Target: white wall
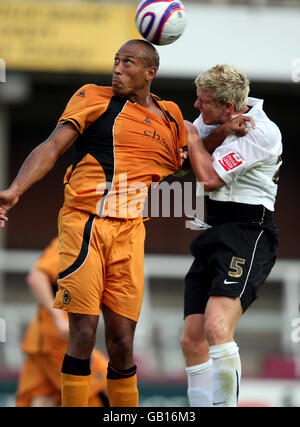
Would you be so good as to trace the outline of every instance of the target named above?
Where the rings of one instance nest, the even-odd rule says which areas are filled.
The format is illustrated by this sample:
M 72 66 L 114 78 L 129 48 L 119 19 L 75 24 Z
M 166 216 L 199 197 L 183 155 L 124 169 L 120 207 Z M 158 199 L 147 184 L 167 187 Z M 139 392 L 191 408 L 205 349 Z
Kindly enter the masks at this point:
M 235 64 L 252 79 L 258 80 L 291 82 L 292 68 L 292 61 L 300 56 L 300 8 L 280 7 L 267 7 L 216 5 L 195 5 L 184 2 L 188 15 L 188 23 L 185 31 L 181 38 L 171 45 L 158 47 L 161 58 L 160 76 L 177 76 L 194 78 L 197 74 L 219 63 Z

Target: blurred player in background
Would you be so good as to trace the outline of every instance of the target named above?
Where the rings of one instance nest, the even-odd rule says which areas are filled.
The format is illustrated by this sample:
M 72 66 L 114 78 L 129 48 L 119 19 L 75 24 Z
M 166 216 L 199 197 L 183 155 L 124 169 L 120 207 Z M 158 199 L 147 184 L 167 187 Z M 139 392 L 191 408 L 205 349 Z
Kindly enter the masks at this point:
M 21 347 L 26 354 L 26 358 L 20 375 L 16 399 L 16 406 L 51 406 L 61 406 L 61 383 L 60 372 L 63 359 L 67 349 L 69 330 L 67 313 L 53 307 L 54 296 L 57 290 L 57 281 L 59 270 L 58 240 L 56 237 L 47 247 L 27 277 L 27 282 L 39 305 L 38 311 L 28 328 Z M 106 375 L 108 362 L 107 358 L 98 351 L 94 350 L 91 357 L 91 382 L 89 400 L 89 406 L 109 406 L 106 394 Z
M 144 280 L 144 247 L 145 231 L 142 215 L 144 202 L 150 185 L 177 171 L 181 165 L 181 150 L 186 144 L 186 133 L 182 115 L 177 105 L 172 102 L 164 101 L 150 93 L 150 87 L 159 67 L 159 57 L 155 47 L 143 40 L 131 40 L 123 45 L 116 54 L 113 68 L 112 87 L 103 87 L 90 84 L 84 86 L 72 96 L 52 135 L 29 155 L 9 189 L 0 192 L 0 228 L 7 222 L 6 212 L 15 205 L 26 189 L 39 180 L 53 167 L 57 159 L 75 142 L 75 153 L 73 165 L 68 169 L 65 178 L 65 201 L 59 215 L 59 239 L 60 271 L 55 306 L 69 311 L 69 344 L 62 368 L 62 406 L 88 406 L 90 369 L 90 357 L 94 344 L 100 310 L 104 315 L 106 343 L 109 360 L 107 379 L 107 389 L 110 406 L 127 407 L 138 405 L 138 395 L 136 369 L 133 358 L 133 339 L 142 303 Z
M 237 406 L 241 374 L 241 366 L 238 347 L 234 339 L 235 328 L 240 317 L 256 298 L 259 288 L 263 284 L 275 263 L 277 252 L 277 235 L 273 215 L 282 148 L 280 129 L 263 112 L 263 100 L 248 97 L 249 83 L 245 75 L 233 66 L 219 64 L 196 78 L 197 96 L 195 107 L 200 110 L 200 115 L 193 125 L 187 121 L 189 159 L 199 181 L 204 183 L 204 190 L 208 192 L 206 203 L 208 229 L 197 236 L 191 243 L 191 251 L 195 259 L 185 279 L 185 323 L 181 343 L 187 366 L 188 395 L 191 406 Z

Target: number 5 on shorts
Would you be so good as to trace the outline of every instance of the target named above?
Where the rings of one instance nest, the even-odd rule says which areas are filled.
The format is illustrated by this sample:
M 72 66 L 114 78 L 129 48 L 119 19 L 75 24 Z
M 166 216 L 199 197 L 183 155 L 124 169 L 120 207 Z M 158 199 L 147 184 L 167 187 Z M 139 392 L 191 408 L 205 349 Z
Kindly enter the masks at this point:
M 230 268 L 230 269 L 228 273 L 229 276 L 232 277 L 238 278 L 242 276 L 243 272 L 243 267 L 242 269 L 241 265 L 245 264 L 246 260 L 242 258 L 234 257 L 233 256 L 231 261 Z

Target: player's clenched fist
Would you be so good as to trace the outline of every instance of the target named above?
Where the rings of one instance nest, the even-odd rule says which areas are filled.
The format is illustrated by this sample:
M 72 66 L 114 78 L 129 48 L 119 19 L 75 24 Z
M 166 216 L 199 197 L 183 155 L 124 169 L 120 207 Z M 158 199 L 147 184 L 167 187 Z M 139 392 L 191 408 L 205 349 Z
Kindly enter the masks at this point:
M 255 129 L 255 124 L 253 120 L 250 116 L 246 116 L 240 115 L 223 124 L 223 127 L 226 128 L 227 132 L 228 135 L 233 134 L 240 137 L 245 136 L 248 132 L 248 127 L 245 122 L 250 122 L 252 126 L 253 129 Z
M 8 219 L 6 215 L 7 211 L 13 207 L 18 202 L 19 198 L 12 190 L 8 189 L 0 192 L 0 227 L 3 228 Z

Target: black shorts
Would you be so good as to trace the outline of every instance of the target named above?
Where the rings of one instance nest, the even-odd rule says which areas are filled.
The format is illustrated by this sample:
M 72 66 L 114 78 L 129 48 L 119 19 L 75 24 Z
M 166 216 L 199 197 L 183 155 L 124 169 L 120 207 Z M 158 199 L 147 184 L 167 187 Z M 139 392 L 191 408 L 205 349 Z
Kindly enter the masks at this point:
M 271 225 L 265 226 L 248 223 L 227 223 L 225 224 L 217 225 L 199 234 L 191 243 L 191 252 L 195 259 L 185 278 L 185 292 L 184 313 L 185 317 L 191 314 L 204 314 L 208 300 L 210 296 L 224 296 L 233 298 L 240 297 L 243 313 L 257 297 L 258 290 L 268 276 L 276 260 L 278 237 L 276 227 Z

